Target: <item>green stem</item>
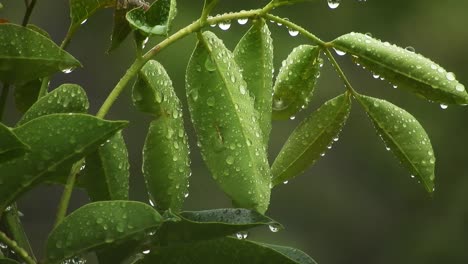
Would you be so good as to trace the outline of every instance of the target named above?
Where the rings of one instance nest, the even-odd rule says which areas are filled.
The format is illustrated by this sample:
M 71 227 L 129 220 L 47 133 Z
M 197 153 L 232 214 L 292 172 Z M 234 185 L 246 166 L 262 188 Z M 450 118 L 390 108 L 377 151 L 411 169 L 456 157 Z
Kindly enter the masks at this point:
M 339 76 L 343 81 L 347 89 L 351 94 L 356 95 L 358 94 L 353 88 L 351 84 L 343 71 L 328 48 L 325 48 L 324 51 L 329 60 L 337 72 Z
M 23 259 L 25 263 L 30 264 L 36 264 L 36 261 L 30 257 L 26 251 L 26 250 L 19 246 L 18 245 L 15 241 L 10 239 L 6 234 L 0 231 L 0 241 L 2 242 L 6 245 Z
M 20 247 L 24 248 L 31 257 L 35 260 L 35 257 L 27 236 L 24 230 L 19 216 L 18 209 L 16 203 L 14 203 L 9 206 L 10 210 L 7 211 L 2 219 L 6 225 L 9 233 L 18 244 Z
M 65 217 L 67 213 L 69 204 L 73 190 L 76 179 L 76 176 L 80 170 L 81 166 L 84 165 L 84 160 L 80 160 L 73 165 L 71 169 L 65 185 L 64 188 L 63 194 L 62 194 L 58 208 L 54 226 L 55 227 L 62 222 Z
M 27 6 L 26 10 L 22 23 L 23 26 L 26 26 L 28 23 L 33 10 L 35 6 L 37 0 L 32 0 Z
M 3 116 L 5 109 L 8 96 L 10 87 L 8 83 L 7 85 L 6 82 L 3 86 L 2 92 L 0 96 L 0 122 L 3 118 Z

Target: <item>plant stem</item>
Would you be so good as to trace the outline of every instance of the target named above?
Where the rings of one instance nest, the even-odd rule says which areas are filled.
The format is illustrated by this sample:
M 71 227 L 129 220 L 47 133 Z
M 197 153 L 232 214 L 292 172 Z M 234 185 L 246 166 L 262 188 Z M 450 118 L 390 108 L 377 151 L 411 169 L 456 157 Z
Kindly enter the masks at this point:
M 27 236 L 24 230 L 19 217 L 18 209 L 16 203 L 10 204 L 10 210 L 7 211 L 2 219 L 6 225 L 10 234 L 20 247 L 24 248 L 29 255 L 35 260 L 34 252 L 31 247 Z
M 19 246 L 18 245 L 15 241 L 10 239 L 6 234 L 0 231 L 0 241 L 2 242 L 6 245 L 12 250 L 16 253 L 28 264 L 36 264 L 36 261 L 30 257 L 26 251 L 26 250 Z
M 22 25 L 25 26 L 28 24 L 30 17 L 35 6 L 37 0 L 30 0 L 32 1 L 28 4 L 27 5 L 26 11 L 22 22 Z M 25 3 L 27 3 L 26 1 Z
M 343 81 L 348 91 L 352 93 L 350 94 L 356 95 L 357 93 L 353 88 L 351 84 L 343 71 L 328 48 L 325 48 L 324 51 L 330 62 L 333 66 L 337 72 L 339 76 Z
M 3 118 L 3 116 L 5 109 L 10 87 L 8 83 L 7 85 L 6 82 L 3 86 L 1 95 L 0 96 L 0 122 Z
M 82 159 L 74 164 L 71 169 L 66 184 L 65 184 L 63 193 L 60 200 L 55 221 L 54 226 L 55 227 L 62 222 L 65 217 L 67 213 L 68 208 L 70 199 L 73 191 L 75 180 L 76 180 L 76 176 L 80 170 L 81 167 L 84 163 L 84 159 Z

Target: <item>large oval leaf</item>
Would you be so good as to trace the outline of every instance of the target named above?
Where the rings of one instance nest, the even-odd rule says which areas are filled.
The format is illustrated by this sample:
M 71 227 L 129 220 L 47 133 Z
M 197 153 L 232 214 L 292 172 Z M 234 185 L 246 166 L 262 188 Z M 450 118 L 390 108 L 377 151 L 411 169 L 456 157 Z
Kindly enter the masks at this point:
M 151 59 L 139 72 L 138 78 L 133 88 L 133 95 L 134 103 L 139 110 L 150 114 L 158 118 L 151 122 L 143 149 L 143 172 L 150 198 L 155 206 L 161 210 L 165 210 L 170 209 L 174 211 L 180 211 L 182 207 L 184 199 L 188 194 L 188 189 L 190 170 L 189 148 L 183 122 L 181 104 L 175 92 L 170 78 L 161 64 Z
M 188 103 L 193 123 L 197 133 L 200 147 L 204 159 L 212 173 L 215 180 L 234 202 L 238 206 L 256 210 L 264 214 L 269 204 L 270 192 L 270 173 L 261 131 L 257 121 L 257 115 L 252 98 L 248 95 L 246 83 L 243 79 L 240 69 L 235 61 L 231 52 L 227 50 L 222 41 L 210 32 L 199 33 L 199 40 L 190 60 L 187 70 L 186 79 Z
M 78 209 L 65 218 L 49 235 L 46 246 L 46 258 L 49 263 L 58 263 L 64 259 L 98 249 L 101 249 L 112 244 L 125 242 L 138 236 L 141 240 L 149 232 L 154 232 L 161 224 L 163 220 L 156 210 L 149 206 L 143 203 L 132 201 L 103 201 L 88 204 Z
M 182 220 L 178 221 L 172 221 L 165 222 L 158 233 L 158 237 L 167 241 L 183 241 L 206 240 L 223 237 L 228 235 L 232 235 L 238 232 L 247 230 L 259 226 L 269 226 L 276 229 L 283 228 L 280 224 L 272 219 L 257 212 L 245 209 L 238 208 L 236 209 L 219 209 L 203 211 L 194 211 L 182 212 L 176 215 Z
M 0 123 L 0 163 L 8 160 L 16 158 L 19 156 L 24 155 L 27 150 L 30 148 L 18 138 L 11 129 L 6 126 L 2 123 Z
M 468 95 L 464 86 L 455 79 L 455 75 L 447 71 L 437 64 L 419 54 L 388 43 L 389 42 L 382 42 L 367 35 L 353 32 L 342 36 L 336 39 L 332 43 L 333 47 L 356 56 L 355 60 L 370 70 L 391 82 L 399 87 L 412 92 L 429 100 L 439 102 L 445 104 L 468 104 Z
M 89 102 L 86 93 L 79 85 L 73 84 L 62 84 L 61 86 L 44 96 L 31 106 L 18 123 L 18 126 L 30 121 L 41 116 L 56 113 L 86 113 L 89 107 Z
M 322 59 L 319 58 L 320 52 L 320 48 L 316 46 L 302 45 L 295 48 L 291 53 L 286 60 L 283 61 L 274 86 L 273 105 L 273 118 L 278 119 L 285 119 L 293 117 L 298 112 L 307 106 L 313 94 L 317 80 L 320 75 L 320 68 L 322 64 Z
M 113 7 L 116 0 L 70 0 L 70 14 L 71 22 L 70 29 L 73 30 L 78 27 L 83 23 L 98 10 L 102 8 L 109 7 Z
M 273 185 L 281 183 L 297 176 L 319 159 L 337 138 L 349 114 L 351 107 L 351 102 L 348 93 L 346 93 L 328 101 L 301 123 L 293 132 L 290 136 L 272 165 Z
M 142 34 L 147 35 L 161 35 L 166 36 L 169 32 L 173 21 L 177 13 L 176 4 L 176 0 L 159 0 L 154 2 L 146 11 L 142 8 L 136 8 L 128 12 L 126 16 L 127 20 L 133 28 L 139 30 Z
M 59 71 L 81 66 L 80 62 L 59 47 L 51 40 L 37 32 L 25 27 L 18 25 L 5 23 L 7 24 L 0 24 L 0 81 L 10 83 L 31 81 L 32 80 L 47 76 Z
M 222 238 L 222 239 L 202 241 L 170 247 L 156 249 L 144 257 L 143 259 L 136 262 L 137 264 L 154 263 L 177 264 L 190 264 L 194 263 L 215 264 L 223 263 L 224 264 L 237 264 L 241 263 L 258 264 L 262 264 L 266 263 L 273 264 L 317 264 L 314 260 L 302 251 L 292 248 L 266 244 L 247 240 L 241 240 L 234 238 Z
M 269 140 L 269 136 L 271 128 L 273 80 L 273 47 L 271 35 L 267 25 L 263 19 L 258 19 L 240 41 L 237 45 L 234 51 L 234 57 L 242 71 L 243 76 L 250 94 L 254 99 L 254 108 L 259 112 L 258 120 L 263 136 L 265 145 L 267 145 Z
M 119 131 L 104 143 L 94 152 L 86 157 L 85 169 L 79 178 L 79 185 L 85 188 L 92 201 L 111 200 L 128 200 L 129 190 L 129 178 L 130 174 L 127 148 L 121 132 Z
M 387 147 L 395 154 L 402 164 L 408 168 L 412 175 L 417 176 L 422 182 L 425 188 L 428 192 L 432 192 L 434 188 L 434 176 L 435 158 L 431 143 L 427 134 L 424 129 L 416 119 L 410 114 L 404 110 L 384 100 L 361 95 L 356 97 L 367 113 L 373 122 L 378 133 L 385 143 Z
M 52 114 L 35 119 L 13 130 L 14 133 L 26 144 L 30 146 L 31 150 L 23 156 L 0 164 L 0 183 L 0 212 L 21 194 L 43 181 L 58 168 L 66 165 L 71 167 L 72 164 L 93 151 L 115 133 L 126 125 L 126 122 L 116 122 L 106 121 L 88 115 L 78 114 Z

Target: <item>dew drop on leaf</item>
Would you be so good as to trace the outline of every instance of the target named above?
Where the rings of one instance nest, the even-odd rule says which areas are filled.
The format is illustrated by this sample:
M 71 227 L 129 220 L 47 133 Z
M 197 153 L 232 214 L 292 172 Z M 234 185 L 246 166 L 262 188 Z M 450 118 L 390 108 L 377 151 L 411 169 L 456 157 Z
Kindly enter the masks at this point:
M 288 32 L 290 36 L 294 37 L 299 35 L 299 31 L 293 29 L 289 29 Z
M 242 18 L 237 20 L 238 24 L 243 25 L 244 25 L 248 22 L 248 18 Z
M 226 31 L 227 30 L 231 27 L 231 25 L 230 21 L 226 21 L 224 22 L 220 22 L 218 26 L 219 26 L 219 28 Z
M 341 0 L 327 0 L 329 8 L 334 9 L 338 8 L 341 2 Z
M 440 108 L 444 110 L 448 108 L 448 105 L 442 104 L 440 104 Z

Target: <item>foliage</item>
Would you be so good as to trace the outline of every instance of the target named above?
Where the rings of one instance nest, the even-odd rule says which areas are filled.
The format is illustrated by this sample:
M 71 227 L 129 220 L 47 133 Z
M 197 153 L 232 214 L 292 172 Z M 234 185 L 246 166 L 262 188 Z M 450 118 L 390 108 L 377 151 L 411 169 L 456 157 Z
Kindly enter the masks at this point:
M 337 141 L 355 101 L 364 109 L 386 146 L 411 173 L 420 180 L 429 194 L 434 191 L 435 155 L 426 131 L 410 113 L 387 101 L 357 93 L 332 54 L 333 48 L 340 55 L 349 54 L 352 60 L 374 74 L 422 98 L 445 105 L 451 104 L 468 105 L 468 94 L 463 85 L 456 80 L 455 75 L 421 55 L 360 33 L 347 33 L 327 43 L 295 23 L 272 14 L 272 9 L 308 0 L 273 0 L 262 8 L 212 16 L 211 11 L 219 4 L 217 0 L 206 0 L 199 19 L 170 35 L 177 10 L 176 0 L 158 0 L 150 4 L 140 0 L 70 0 L 71 25 L 64 40 L 59 47 L 43 29 L 27 23 L 36 1 L 26 1 L 26 12 L 22 25 L 0 22 L 0 80 L 3 84 L 0 106 L 2 115 L 9 88 L 14 87 L 16 107 L 23 115 L 13 128 L 0 122 L 0 219 L 6 227 L 0 234 L 0 263 L 38 263 L 18 220 L 15 202 L 24 193 L 43 183 L 63 184 L 64 188 L 54 227 L 47 239 L 45 257 L 41 263 L 80 263 L 83 254 L 95 253 L 100 263 L 316 263 L 311 257 L 297 249 L 246 240 L 246 230 L 260 226 L 267 226 L 274 232 L 282 228 L 281 224 L 264 215 L 269 206 L 271 191 L 277 185 L 295 178 L 312 165 Z M 68 72 L 82 65 L 65 50 L 77 29 L 96 12 L 105 7 L 114 7 L 114 26 L 110 51 L 114 50 L 133 31 L 136 58 L 95 115 L 88 114 L 89 104 L 85 89 L 75 84 L 63 84 L 49 92 L 49 77 L 56 72 Z M 190 169 L 190 148 L 183 118 L 182 103 L 175 93 L 170 76 L 162 64 L 155 60 L 159 52 L 189 34 L 197 34 L 197 42 L 186 69 L 186 96 L 192 124 L 196 130 L 199 149 L 215 181 L 233 203 L 234 208 L 199 211 L 182 211 L 184 201 L 188 196 Z M 117 98 L 134 78 L 132 97 L 135 109 L 152 117 L 143 149 L 142 171 L 151 205 L 129 200 L 129 166 L 128 153 L 122 130 L 128 122 L 103 120 Z M 312 100 L 323 63 L 321 56 L 326 56 L 344 83 L 346 90 L 318 108 L 295 129 L 272 164 L 268 164 L 267 153 L 272 119 L 293 119 Z M 292 33 L 305 35 L 311 42 L 296 47 L 284 61 L 275 79 L 273 63 L 273 40 L 266 20 L 286 25 Z M 220 39 L 206 28 L 215 25 L 226 28 L 233 19 L 245 24 L 250 19 L 253 24 L 232 52 Z M 85 189 L 92 201 L 66 216 L 71 193 L 74 188 Z M 165 38 L 158 44 L 145 50 L 147 39 L 157 36 Z

